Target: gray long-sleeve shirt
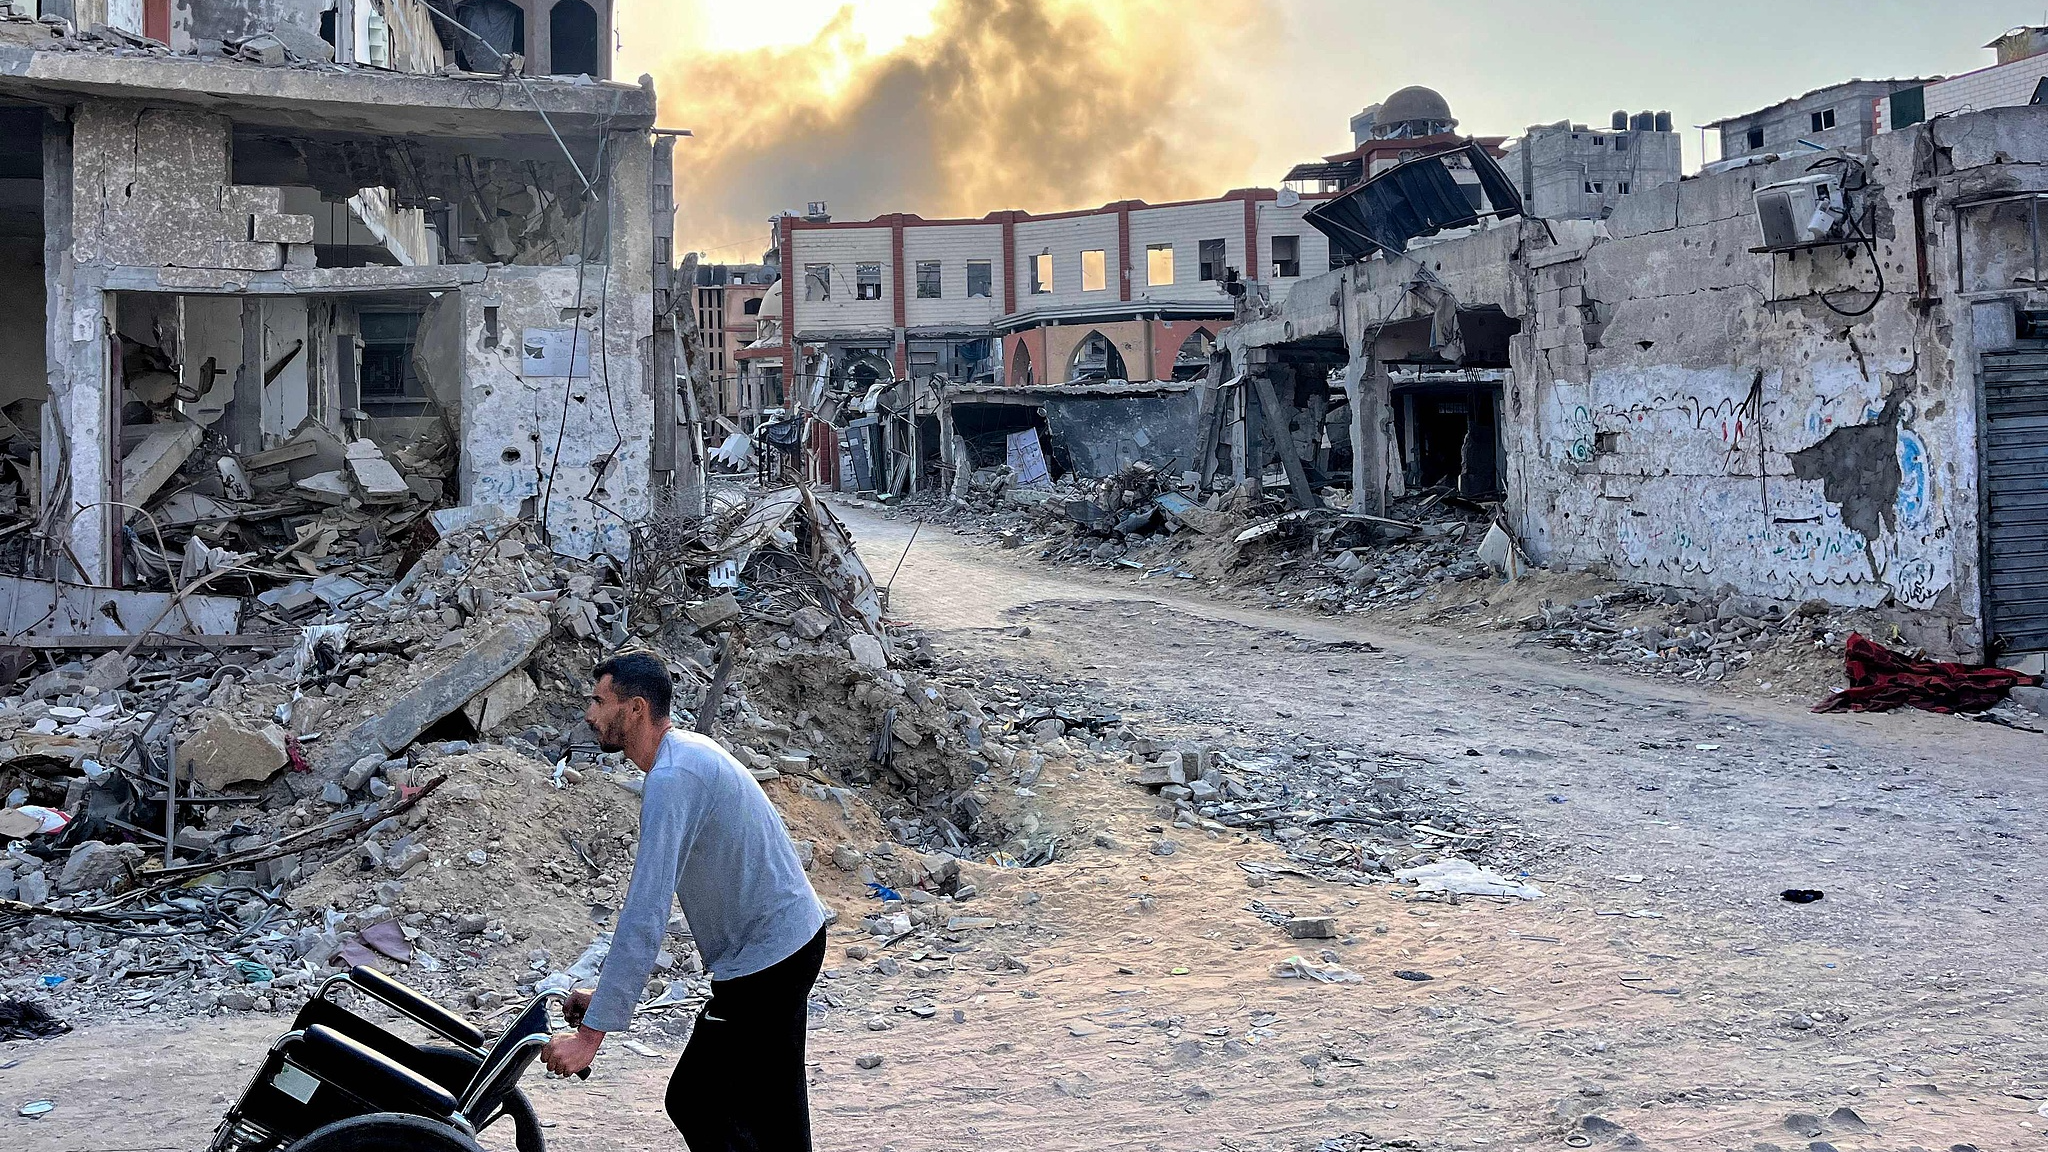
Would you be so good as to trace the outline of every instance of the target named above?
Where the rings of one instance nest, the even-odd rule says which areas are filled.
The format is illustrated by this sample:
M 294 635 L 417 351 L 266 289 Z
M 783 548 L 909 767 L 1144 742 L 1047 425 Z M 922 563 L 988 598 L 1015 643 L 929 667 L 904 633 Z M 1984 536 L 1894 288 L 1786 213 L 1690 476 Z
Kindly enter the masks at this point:
M 638 848 L 626 899 L 615 926 L 612 945 L 583 1023 L 604 1032 L 622 1031 L 631 1020 L 666 933 L 673 900 L 679 899 L 705 966 L 716 981 L 756 974 L 795 953 L 815 937 L 825 917 L 778 814 L 755 779 L 715 742 L 699 734 L 671 730 L 664 738 L 643 787 Z

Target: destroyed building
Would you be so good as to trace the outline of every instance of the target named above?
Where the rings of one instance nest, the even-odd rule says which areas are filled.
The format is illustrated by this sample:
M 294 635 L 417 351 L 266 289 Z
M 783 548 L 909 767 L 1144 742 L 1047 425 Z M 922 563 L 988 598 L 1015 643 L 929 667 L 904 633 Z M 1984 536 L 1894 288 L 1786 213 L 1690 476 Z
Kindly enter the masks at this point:
M 2048 109 L 2014 106 L 1953 115 L 1868 138 L 1861 151 L 1811 151 L 1686 179 L 1626 197 L 1606 221 L 1545 221 L 1522 214 L 1510 188 L 1478 209 L 1459 201 L 1453 175 L 1423 157 L 1325 203 L 1309 216 L 1354 263 L 1302 282 L 1271 305 L 1249 300 L 1223 338 L 1203 408 L 1214 411 L 1212 473 L 1254 484 L 1281 464 L 1299 506 L 1319 505 L 1325 494 L 1368 515 L 1402 493 L 1432 487 L 1498 503 L 1498 521 L 1537 562 L 1678 590 L 1723 590 L 1780 601 L 1908 608 L 1910 639 L 1943 653 L 2005 656 L 2048 649 L 2038 472 L 2048 306 L 2037 256 L 2038 205 L 2048 194 Z
M 833 221 L 820 212 L 778 219 L 780 260 L 779 329 L 745 351 L 754 373 L 772 369 L 786 404 L 820 414 L 847 435 L 813 434 L 811 474 L 822 482 L 899 493 L 936 484 L 953 463 L 956 424 L 981 463 L 1002 460 L 1007 438 L 1042 422 L 1035 408 L 946 398 L 956 383 L 974 390 L 1144 384 L 1151 393 L 1186 392 L 1168 386 L 1205 372 L 1216 334 L 1232 314 L 1232 293 L 1288 284 L 1329 266 L 1323 238 L 1301 221 L 1312 201 L 1290 191 L 1248 189 L 1207 200 L 1155 205 L 1129 200 L 1086 211 L 1039 215 L 1011 211 L 969 220 L 929 220 L 903 213 L 862 221 Z
M 278 591 L 304 604 L 307 581 L 388 568 L 429 511 L 449 521 L 502 511 L 534 518 L 553 550 L 570 556 L 625 555 L 631 526 L 677 467 L 668 172 L 673 136 L 655 131 L 652 83 L 608 83 L 609 3 L 487 1 L 432 8 L 413 0 L 64 4 L 45 3 L 41 18 L 0 17 L 0 193 L 7 205 L 0 236 L 0 495 L 0 614 L 10 635 L 145 631 L 175 597 L 183 610 L 165 629 L 233 633 L 246 627 L 242 598 Z M 287 622 L 273 596 L 248 612 Z

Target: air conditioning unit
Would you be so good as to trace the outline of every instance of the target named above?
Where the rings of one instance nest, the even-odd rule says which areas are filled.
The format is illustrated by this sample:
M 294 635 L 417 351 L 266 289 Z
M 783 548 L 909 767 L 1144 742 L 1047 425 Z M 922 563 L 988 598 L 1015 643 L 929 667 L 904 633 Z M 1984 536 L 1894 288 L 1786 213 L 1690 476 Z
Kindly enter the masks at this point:
M 1817 173 L 1794 180 L 1758 188 L 1753 195 L 1764 249 L 1785 250 L 1828 241 L 1838 235 L 1848 212 L 1838 173 Z

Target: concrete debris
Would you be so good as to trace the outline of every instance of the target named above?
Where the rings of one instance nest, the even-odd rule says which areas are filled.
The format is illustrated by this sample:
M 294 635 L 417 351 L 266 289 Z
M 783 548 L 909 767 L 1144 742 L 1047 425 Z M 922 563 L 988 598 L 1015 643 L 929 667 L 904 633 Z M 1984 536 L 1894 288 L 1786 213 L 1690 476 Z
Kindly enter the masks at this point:
M 284 732 L 275 724 L 259 721 L 251 722 L 229 713 L 216 714 L 177 749 L 180 775 L 210 792 L 220 792 L 232 785 L 267 781 L 290 761 Z

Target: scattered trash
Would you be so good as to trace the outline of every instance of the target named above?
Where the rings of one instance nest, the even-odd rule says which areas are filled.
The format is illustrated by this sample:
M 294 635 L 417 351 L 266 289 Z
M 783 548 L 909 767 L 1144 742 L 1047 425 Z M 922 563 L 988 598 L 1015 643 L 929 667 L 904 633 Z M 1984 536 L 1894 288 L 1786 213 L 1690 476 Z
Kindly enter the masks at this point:
M 1363 983 L 1363 976 L 1337 965 L 1316 966 L 1297 955 L 1275 966 L 1274 974 L 1281 978 L 1302 978 L 1324 983 Z
M 1540 888 L 1517 881 L 1463 859 L 1451 858 L 1423 866 L 1398 870 L 1393 874 L 1397 880 L 1416 884 L 1424 892 L 1445 892 L 1463 895 L 1512 897 L 1528 900 L 1540 899 L 1544 895 Z
M 1393 972 L 1394 976 L 1405 981 L 1422 982 L 1432 981 L 1436 979 L 1429 973 L 1410 969 L 1400 969 Z
M 69 1032 L 70 1026 L 54 1016 L 43 1006 L 32 1001 L 14 1000 L 0 1000 L 0 1041 L 10 1041 L 47 1038 Z
M 22 1105 L 18 1110 L 19 1115 L 33 1119 L 38 1119 L 54 1110 L 54 1103 L 47 1100 L 39 1100 Z
M 1795 889 L 1785 889 L 1780 895 L 1783 900 L 1789 902 L 1803 904 L 1815 902 L 1824 898 L 1824 891 L 1814 889 Z

